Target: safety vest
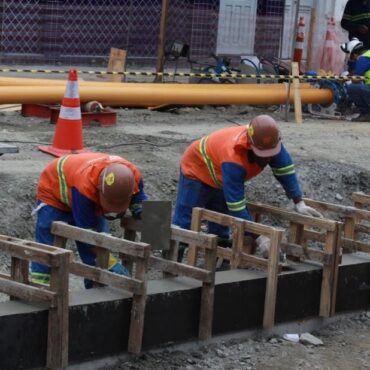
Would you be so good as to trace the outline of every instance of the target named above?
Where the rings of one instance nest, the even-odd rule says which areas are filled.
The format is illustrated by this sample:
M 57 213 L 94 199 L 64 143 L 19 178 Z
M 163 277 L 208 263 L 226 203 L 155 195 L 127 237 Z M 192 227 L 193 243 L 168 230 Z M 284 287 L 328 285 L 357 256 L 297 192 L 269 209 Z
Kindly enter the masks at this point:
M 72 207 L 72 187 L 76 188 L 81 194 L 85 196 L 96 204 L 99 211 L 102 211 L 99 202 L 99 177 L 102 170 L 108 165 L 115 163 L 122 163 L 131 169 L 135 178 L 135 185 L 134 194 L 138 192 L 141 176 L 140 172 L 135 165 L 123 158 L 102 153 L 83 153 L 64 156 L 51 161 L 43 171 L 40 176 L 37 192 L 37 199 L 47 204 L 65 211 L 70 211 Z
M 365 84 L 370 84 L 370 69 L 368 70 L 364 73 L 365 80 Z M 369 50 L 365 52 L 361 55 L 361 57 L 365 57 L 370 58 L 370 50 Z
M 222 163 L 228 162 L 238 164 L 246 169 L 246 181 L 259 174 L 264 168 L 254 163 L 250 163 L 247 154 L 247 150 L 251 149 L 247 139 L 247 130 L 246 126 L 241 126 L 222 129 L 215 132 L 192 143 L 185 152 L 181 160 L 181 169 L 183 174 L 188 177 L 202 182 L 214 188 L 222 188 L 223 179 L 222 178 Z

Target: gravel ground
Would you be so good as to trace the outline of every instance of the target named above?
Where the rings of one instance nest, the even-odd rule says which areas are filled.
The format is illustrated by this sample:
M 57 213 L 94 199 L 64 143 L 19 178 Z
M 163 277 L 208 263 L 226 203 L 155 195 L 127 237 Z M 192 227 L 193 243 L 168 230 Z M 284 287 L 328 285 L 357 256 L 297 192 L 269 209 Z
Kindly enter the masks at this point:
M 195 139 L 222 127 L 244 124 L 257 114 L 270 113 L 278 120 L 285 144 L 295 160 L 305 196 L 315 199 L 350 205 L 352 192 L 361 191 L 370 194 L 370 124 L 339 121 L 318 120 L 307 117 L 302 125 L 283 122 L 280 114 L 270 108 L 260 107 L 230 107 L 183 108 L 162 112 L 139 109 L 122 109 L 118 111 L 118 122 L 115 127 L 105 128 L 94 125 L 84 128 L 84 142 L 87 149 L 104 151 L 125 157 L 138 165 L 142 172 L 147 192 L 151 199 L 175 201 L 180 156 L 188 144 Z M 141 357 L 127 362 L 111 369 L 130 368 L 166 368 L 197 369 L 201 368 L 226 369 L 370 369 L 369 354 L 370 341 L 368 316 L 362 315 L 339 323 L 320 332 L 319 336 L 324 342 L 324 346 L 316 349 L 283 341 L 278 338 L 263 340 L 248 339 L 235 342 L 221 343 L 199 348 L 190 353 L 166 350 L 157 354 L 145 354 Z M 30 216 L 35 203 L 35 191 L 39 174 L 51 157 L 37 150 L 37 144 L 52 142 L 55 127 L 46 120 L 22 117 L 19 112 L 0 111 L 0 142 L 10 142 L 19 146 L 19 154 L 6 154 L 0 157 L 0 234 L 34 240 L 34 219 Z M 246 185 L 247 199 L 287 207 L 293 206 L 268 169 Z M 9 259 L 0 254 L 0 271 L 9 271 Z M 79 279 L 71 279 L 71 289 L 79 289 L 83 286 Z M 111 232 L 121 237 L 122 231 L 115 223 Z

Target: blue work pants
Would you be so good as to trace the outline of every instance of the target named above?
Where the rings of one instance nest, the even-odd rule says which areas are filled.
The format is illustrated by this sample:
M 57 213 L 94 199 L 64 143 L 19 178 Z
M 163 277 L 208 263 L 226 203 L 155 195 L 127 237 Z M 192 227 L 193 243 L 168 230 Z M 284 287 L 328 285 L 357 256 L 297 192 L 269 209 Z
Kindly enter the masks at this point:
M 185 176 L 180 172 L 175 210 L 173 220 L 173 224 L 174 224 L 185 229 L 190 229 L 191 225 L 192 209 L 195 207 L 199 207 L 204 208 L 224 214 L 228 214 L 228 210 L 222 189 L 213 188 L 199 181 L 191 179 Z M 217 235 L 222 238 L 229 238 L 229 228 L 215 223 L 209 222 L 208 225 L 208 232 Z

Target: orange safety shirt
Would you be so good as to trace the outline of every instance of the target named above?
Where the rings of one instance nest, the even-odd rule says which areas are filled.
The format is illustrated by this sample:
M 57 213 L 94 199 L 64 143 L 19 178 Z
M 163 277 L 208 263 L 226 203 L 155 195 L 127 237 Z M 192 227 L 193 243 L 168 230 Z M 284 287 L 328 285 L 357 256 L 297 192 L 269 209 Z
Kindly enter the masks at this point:
M 181 170 L 184 175 L 192 179 L 198 180 L 214 188 L 222 188 L 223 181 L 221 168 L 223 163 L 233 163 L 242 166 L 246 171 L 245 181 L 254 177 L 260 173 L 264 168 L 255 163 L 249 163 L 246 150 L 252 149 L 251 148 L 247 138 L 247 130 L 246 126 L 225 128 L 214 132 L 207 136 L 197 140 L 188 147 L 181 160 Z
M 107 166 L 114 163 L 120 163 L 125 165 L 130 168 L 134 175 L 135 179 L 135 183 L 134 194 L 139 192 L 139 185 L 141 180 L 141 176 L 140 172 L 136 166 L 127 160 L 118 156 L 101 153 L 83 153 L 69 155 L 52 160 L 43 171 L 40 176 L 37 192 L 37 199 L 42 202 L 67 212 L 72 210 L 72 188 L 76 188 L 81 194 L 96 204 L 98 214 L 103 213 L 99 203 L 99 177 L 102 170 Z

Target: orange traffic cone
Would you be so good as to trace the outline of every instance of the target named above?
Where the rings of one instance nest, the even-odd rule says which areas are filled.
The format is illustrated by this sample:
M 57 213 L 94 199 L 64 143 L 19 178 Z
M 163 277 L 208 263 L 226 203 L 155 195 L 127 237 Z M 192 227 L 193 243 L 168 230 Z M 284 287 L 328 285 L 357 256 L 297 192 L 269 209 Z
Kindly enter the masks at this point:
M 327 25 L 327 29 L 325 42 L 322 57 L 320 64 L 320 69 L 329 73 L 334 71 L 336 62 L 335 59 L 335 48 L 337 48 L 336 38 L 335 31 L 335 21 L 332 16 L 328 21 Z
M 298 62 L 299 66 L 299 70 L 301 71 L 301 63 L 303 54 L 304 36 L 304 30 L 305 24 L 304 17 L 300 17 L 299 19 L 298 26 L 298 31 L 297 31 L 295 47 L 294 51 L 293 60 L 294 62 Z
M 57 157 L 68 154 L 76 154 L 84 151 L 83 146 L 83 138 L 81 114 L 80 100 L 78 82 L 77 71 L 73 69 L 70 70 L 66 88 L 59 115 L 56 125 L 56 129 L 52 146 L 38 146 L 39 150 L 53 155 Z

